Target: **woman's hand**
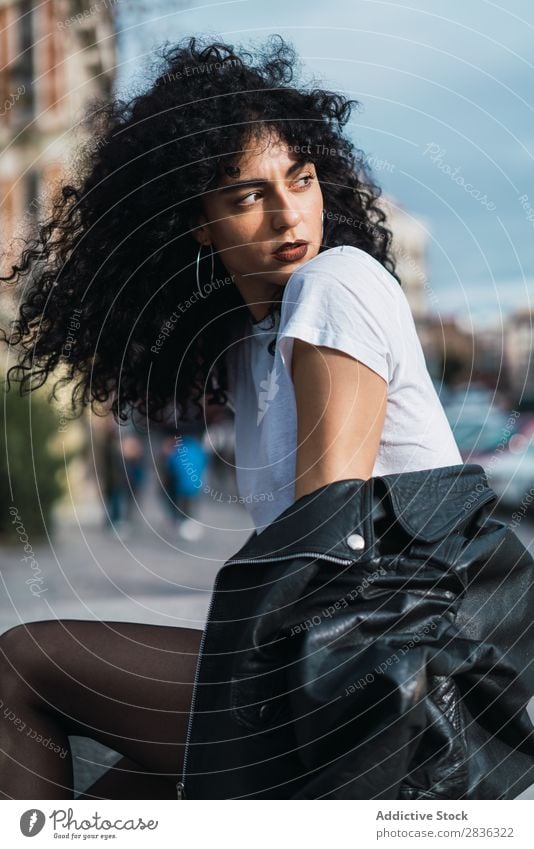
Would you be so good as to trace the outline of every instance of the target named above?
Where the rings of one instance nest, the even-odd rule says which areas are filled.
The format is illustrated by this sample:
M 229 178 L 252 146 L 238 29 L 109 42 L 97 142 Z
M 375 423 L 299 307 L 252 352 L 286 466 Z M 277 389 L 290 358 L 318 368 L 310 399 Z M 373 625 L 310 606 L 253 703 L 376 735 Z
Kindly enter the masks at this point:
M 387 383 L 381 376 L 350 355 L 336 349 L 311 344 L 295 337 L 293 345 L 292 372 L 297 409 L 297 446 L 295 500 L 325 484 L 348 478 L 366 479 L 371 476 L 377 454 L 385 417 L 387 397 Z

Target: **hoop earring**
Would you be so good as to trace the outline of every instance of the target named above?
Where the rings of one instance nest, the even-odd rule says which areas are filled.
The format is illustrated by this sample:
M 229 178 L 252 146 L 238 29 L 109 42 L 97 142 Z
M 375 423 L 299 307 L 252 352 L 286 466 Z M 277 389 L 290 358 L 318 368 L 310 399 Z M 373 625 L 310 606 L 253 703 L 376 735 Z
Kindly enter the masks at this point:
M 196 263 L 196 274 L 197 286 L 199 294 L 203 298 L 208 297 L 202 293 L 200 285 L 200 279 L 199 268 L 201 252 L 203 246 L 200 244 L 197 256 Z M 213 284 L 214 264 L 214 255 L 213 246 L 210 242 L 211 256 L 211 270 L 210 283 Z
M 323 207 L 321 215 L 322 226 L 321 243 L 323 243 L 324 239 L 324 221 L 325 211 Z

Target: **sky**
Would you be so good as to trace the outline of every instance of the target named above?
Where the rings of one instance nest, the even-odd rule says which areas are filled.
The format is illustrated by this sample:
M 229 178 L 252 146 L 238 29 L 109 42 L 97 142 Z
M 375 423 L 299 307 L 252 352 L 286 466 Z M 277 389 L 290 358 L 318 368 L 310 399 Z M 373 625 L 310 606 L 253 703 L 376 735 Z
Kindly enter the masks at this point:
M 534 307 L 534 4 L 529 0 L 507 0 L 506 6 L 485 0 L 439 2 L 435 0 L 327 0 L 229 0 L 207 3 L 178 0 L 154 0 L 150 3 L 130 1 L 120 12 L 120 68 L 117 85 L 120 95 L 132 94 L 149 79 L 154 48 L 165 41 L 177 41 L 185 36 L 208 34 L 236 45 L 251 46 L 278 32 L 295 46 L 301 59 L 303 82 L 313 79 L 361 102 L 345 131 L 374 164 L 373 175 L 386 193 L 424 223 L 427 233 L 427 277 L 433 293 L 430 309 L 444 317 L 454 314 L 468 327 L 499 326 L 511 310 Z

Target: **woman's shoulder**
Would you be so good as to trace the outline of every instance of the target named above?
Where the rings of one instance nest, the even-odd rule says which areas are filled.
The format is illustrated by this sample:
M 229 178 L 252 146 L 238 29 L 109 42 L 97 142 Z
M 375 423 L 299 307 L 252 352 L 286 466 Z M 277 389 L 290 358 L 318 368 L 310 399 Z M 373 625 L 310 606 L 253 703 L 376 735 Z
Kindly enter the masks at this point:
M 348 309 L 369 310 L 378 314 L 387 315 L 388 311 L 396 316 L 402 313 L 406 296 L 396 278 L 375 258 L 362 249 L 349 245 L 341 245 L 324 250 L 303 264 L 291 274 L 284 288 L 282 307 L 283 318 L 299 303 L 307 301 L 328 307 L 328 312 Z
M 382 264 L 379 260 L 362 249 L 351 245 L 344 244 L 323 250 L 298 268 L 291 274 L 285 286 L 285 290 L 297 288 L 309 279 L 323 279 L 328 278 L 332 281 L 336 280 L 355 290 L 359 288 L 370 289 L 365 285 L 371 280 L 373 284 L 373 289 L 379 290 L 380 294 L 394 298 L 402 297 L 404 293 L 398 281 Z
M 302 269 L 314 266 L 327 266 L 340 261 L 359 259 L 361 261 L 369 261 L 377 264 L 382 267 L 378 260 L 366 251 L 361 248 L 348 244 L 343 244 L 324 249 L 298 268 Z
M 402 338 L 411 332 L 403 308 L 394 287 L 401 288 L 396 279 L 375 259 L 362 250 L 346 245 L 324 250 L 293 272 L 284 289 L 278 338 L 279 353 L 289 362 L 291 344 L 285 339 L 299 338 L 316 345 L 339 349 L 359 360 L 390 381 L 401 358 L 405 343 Z

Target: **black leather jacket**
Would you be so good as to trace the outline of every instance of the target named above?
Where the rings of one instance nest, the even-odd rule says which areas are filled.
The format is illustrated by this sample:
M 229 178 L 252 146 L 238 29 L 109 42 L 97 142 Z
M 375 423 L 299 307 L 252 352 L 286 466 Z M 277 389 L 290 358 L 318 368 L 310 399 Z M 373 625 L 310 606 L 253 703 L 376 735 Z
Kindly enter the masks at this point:
M 260 798 L 305 799 L 511 799 L 534 782 L 534 730 L 525 708 L 534 691 L 533 559 L 510 527 L 490 516 L 497 500 L 479 464 L 465 464 L 429 470 L 334 482 L 298 499 L 259 535 L 254 535 L 218 572 L 198 663 L 179 798 L 206 799 Z

